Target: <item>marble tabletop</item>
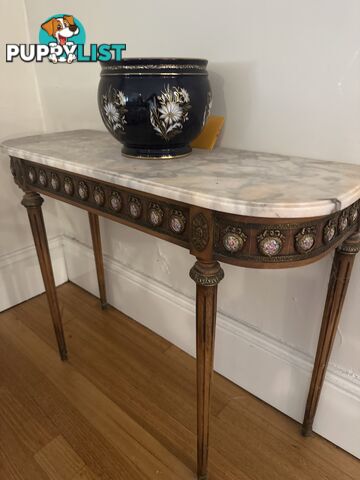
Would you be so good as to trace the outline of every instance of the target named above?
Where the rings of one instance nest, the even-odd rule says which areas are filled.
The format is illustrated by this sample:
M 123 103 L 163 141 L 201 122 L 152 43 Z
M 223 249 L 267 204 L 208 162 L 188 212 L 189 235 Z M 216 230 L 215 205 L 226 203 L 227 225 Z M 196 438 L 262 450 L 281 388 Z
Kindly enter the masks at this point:
M 259 217 L 286 218 L 320 216 L 345 208 L 360 198 L 360 165 L 333 162 L 221 148 L 210 151 L 197 149 L 188 157 L 169 160 L 147 160 L 126 158 L 121 153 L 121 145 L 107 132 L 92 130 L 78 130 L 20 138 L 6 141 L 1 146 L 9 155 L 105 181 L 121 186 L 202 207 L 229 213 Z

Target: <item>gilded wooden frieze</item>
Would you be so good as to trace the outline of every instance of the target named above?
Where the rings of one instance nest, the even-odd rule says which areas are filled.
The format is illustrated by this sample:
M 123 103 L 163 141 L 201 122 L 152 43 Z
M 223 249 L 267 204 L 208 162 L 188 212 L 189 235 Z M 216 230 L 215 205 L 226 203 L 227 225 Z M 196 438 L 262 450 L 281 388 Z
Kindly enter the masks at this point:
M 349 207 L 339 212 L 323 217 L 301 221 L 294 219 L 283 223 L 273 224 L 265 224 L 266 219 L 259 219 L 259 223 L 255 223 L 254 218 L 250 221 L 231 215 L 216 213 L 215 218 L 215 234 L 214 243 L 215 257 L 222 261 L 243 265 L 259 263 L 263 264 L 284 263 L 291 263 L 305 261 L 310 258 L 315 258 L 337 245 L 355 231 L 358 226 L 359 220 L 360 201 L 357 201 Z
M 141 194 L 133 193 L 126 189 L 122 189 L 112 185 L 87 178 L 69 172 L 61 171 L 23 160 L 12 158 L 10 167 L 16 183 L 24 190 L 28 187 L 41 193 L 47 193 L 83 207 L 87 206 L 113 216 L 117 219 L 123 218 L 127 221 L 146 229 L 173 237 L 175 242 L 185 247 L 188 243 L 188 227 L 189 208 L 185 208 L 181 205 L 175 205 L 170 202 L 149 199 Z
M 12 158 L 10 167 L 15 181 L 22 189 L 43 192 L 84 208 L 90 208 L 125 223 L 142 229 L 160 237 L 165 235 L 168 240 L 187 248 L 191 245 L 195 252 L 201 252 L 213 244 L 213 258 L 225 262 L 243 265 L 263 265 L 304 263 L 309 259 L 318 257 L 338 245 L 359 227 L 360 200 L 345 209 L 327 216 L 311 219 L 289 219 L 276 223 L 271 219 L 251 218 L 214 212 L 211 220 L 198 209 L 189 222 L 191 206 L 156 197 L 64 171 L 23 160 Z

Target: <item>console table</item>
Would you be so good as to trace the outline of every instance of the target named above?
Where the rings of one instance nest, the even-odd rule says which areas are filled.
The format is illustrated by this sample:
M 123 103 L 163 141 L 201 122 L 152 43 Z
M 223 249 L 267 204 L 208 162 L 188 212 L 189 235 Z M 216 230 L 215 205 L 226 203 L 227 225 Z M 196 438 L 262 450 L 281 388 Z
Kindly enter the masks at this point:
M 215 334 L 217 287 L 224 274 L 219 262 L 253 268 L 284 268 L 300 266 L 314 262 L 335 250 L 334 258 L 302 431 L 304 435 L 310 434 L 355 256 L 360 249 L 360 166 L 219 148 L 212 152 L 196 150 L 190 157 L 171 160 L 139 160 L 122 157 L 120 145 L 106 132 L 80 130 L 35 136 L 7 141 L 2 145 L 11 158 L 11 171 L 18 186 L 25 192 L 22 202 L 27 210 L 47 295 L 61 359 L 66 360 L 67 354 L 41 206 L 44 194 L 88 211 L 102 308 L 107 305 L 98 215 L 145 232 L 187 249 L 197 259 L 189 274 L 196 284 L 197 408 L 197 473 L 199 479 L 206 480 L 208 469 L 209 417 Z

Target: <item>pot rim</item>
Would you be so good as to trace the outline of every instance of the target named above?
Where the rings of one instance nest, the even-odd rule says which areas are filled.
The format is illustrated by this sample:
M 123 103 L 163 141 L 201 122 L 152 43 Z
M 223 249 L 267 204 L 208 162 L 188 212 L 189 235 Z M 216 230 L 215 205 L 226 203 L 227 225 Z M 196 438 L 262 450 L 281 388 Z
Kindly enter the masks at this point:
M 142 65 L 148 65 L 152 64 L 156 65 L 163 64 L 173 64 L 180 65 L 184 64 L 197 65 L 204 67 L 206 67 L 208 63 L 208 60 L 203 58 L 177 57 L 126 57 L 121 60 L 111 60 L 107 62 L 100 61 L 100 66 L 118 66 L 135 65 L 133 66 Z

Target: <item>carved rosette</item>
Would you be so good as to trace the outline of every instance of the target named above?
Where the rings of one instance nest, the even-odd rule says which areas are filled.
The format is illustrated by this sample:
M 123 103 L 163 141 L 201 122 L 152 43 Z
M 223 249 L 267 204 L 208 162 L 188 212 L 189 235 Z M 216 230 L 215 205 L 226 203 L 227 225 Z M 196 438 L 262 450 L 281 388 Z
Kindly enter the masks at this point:
M 213 287 L 217 285 L 224 277 L 224 272 L 219 263 L 218 262 L 214 262 L 210 264 L 205 264 L 198 262 L 196 262 L 190 271 L 190 276 L 195 282 L 198 285 L 206 287 Z
M 164 216 L 164 212 L 163 211 L 159 205 L 155 203 L 150 203 L 148 213 L 148 218 L 150 223 L 154 226 L 159 226 L 162 224 Z
M 18 187 L 24 190 L 26 185 L 26 182 L 24 178 L 23 169 L 22 164 L 20 160 L 16 158 L 11 158 L 10 161 L 10 169 L 14 179 L 14 181 Z
M 33 184 L 35 183 L 37 178 L 35 169 L 33 167 L 29 167 L 27 170 L 27 176 L 29 180 L 30 183 Z
M 348 227 L 349 221 L 348 215 L 347 211 L 344 211 L 339 218 L 338 227 L 340 232 L 342 232 Z
M 87 200 L 89 196 L 89 190 L 87 185 L 84 181 L 80 181 L 78 185 L 78 191 L 79 197 L 83 200 Z
M 266 256 L 271 257 L 275 256 L 279 254 L 282 248 L 285 237 L 280 230 L 266 230 L 257 237 L 258 247 L 261 254 Z
M 141 216 L 142 208 L 142 207 L 141 203 L 139 199 L 135 197 L 130 197 L 128 206 L 130 215 L 132 218 L 137 219 Z
M 304 227 L 295 237 L 295 246 L 296 250 L 300 253 L 305 253 L 310 252 L 313 248 L 315 244 L 316 235 L 316 231 L 315 227 Z
M 247 238 L 246 234 L 242 232 L 242 228 L 233 226 L 228 226 L 225 231 L 223 238 L 223 246 L 229 253 L 234 254 L 242 250 L 246 242 Z
M 169 226 L 172 231 L 177 234 L 181 234 L 184 232 L 186 224 L 186 219 L 183 213 L 179 210 L 173 210 L 170 217 L 169 222 Z
M 48 182 L 47 174 L 46 174 L 45 170 L 41 169 L 39 171 L 39 182 L 41 186 L 46 187 Z
M 105 194 L 103 188 L 99 186 L 96 186 L 94 189 L 93 193 L 93 197 L 95 201 L 95 203 L 99 206 L 103 206 L 105 203 Z
M 110 199 L 110 207 L 113 211 L 118 212 L 121 210 L 122 206 L 122 201 L 121 197 L 119 193 L 115 191 L 114 190 L 111 194 Z
M 25 191 L 26 187 L 26 180 L 23 165 L 21 161 L 19 159 L 11 157 L 10 162 L 10 169 L 14 179 L 15 184 L 20 188 Z
M 51 187 L 54 191 L 58 191 L 60 188 L 60 181 L 59 177 L 56 173 L 52 173 L 50 179 L 50 183 Z
M 65 193 L 71 196 L 74 194 L 74 185 L 72 179 L 68 176 L 67 175 L 64 179 L 64 189 Z
M 191 225 L 191 242 L 195 249 L 200 252 L 204 250 L 208 244 L 209 240 L 209 227 L 207 219 L 203 213 L 198 213 L 193 217 Z
M 324 242 L 327 244 L 329 243 L 335 238 L 337 230 L 336 224 L 335 220 L 331 219 L 326 225 L 324 228 L 323 235 Z

